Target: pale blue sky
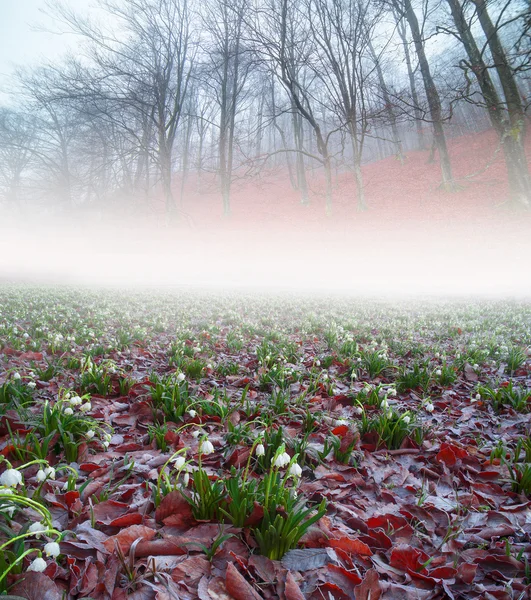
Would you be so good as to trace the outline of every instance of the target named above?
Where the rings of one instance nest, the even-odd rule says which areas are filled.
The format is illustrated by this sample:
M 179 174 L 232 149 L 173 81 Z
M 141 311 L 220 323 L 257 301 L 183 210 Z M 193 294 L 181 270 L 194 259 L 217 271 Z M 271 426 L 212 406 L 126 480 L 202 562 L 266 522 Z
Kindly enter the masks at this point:
M 40 11 L 45 8 L 45 0 L 0 0 L 0 85 L 8 78 L 15 65 L 24 64 L 34 64 L 46 59 L 54 58 L 61 54 L 72 41 L 72 37 L 67 35 L 60 35 L 34 30 L 36 26 L 40 24 L 48 29 L 54 29 L 54 22 Z M 69 0 L 65 3 L 81 8 L 89 5 L 88 0 Z

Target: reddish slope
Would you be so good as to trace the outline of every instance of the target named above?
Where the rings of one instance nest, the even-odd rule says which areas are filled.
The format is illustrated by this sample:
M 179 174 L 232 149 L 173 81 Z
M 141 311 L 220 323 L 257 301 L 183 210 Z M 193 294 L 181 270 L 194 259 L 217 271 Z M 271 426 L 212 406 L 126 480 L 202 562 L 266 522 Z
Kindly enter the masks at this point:
M 340 173 L 335 180 L 333 216 L 328 219 L 324 217 L 323 177 L 321 173 L 310 174 L 311 206 L 301 207 L 298 192 L 292 189 L 286 172 L 267 174 L 259 181 L 253 180 L 236 183 L 233 190 L 231 219 L 222 226 L 237 230 L 270 227 L 276 230 L 322 231 L 327 229 L 350 231 L 375 225 L 395 227 L 398 220 L 403 225 L 439 224 L 444 227 L 475 223 L 494 224 L 514 220 L 505 212 L 503 204 L 508 194 L 506 172 L 502 152 L 496 152 L 497 142 L 494 132 L 489 131 L 480 134 L 468 135 L 450 141 L 449 146 L 455 176 L 463 188 L 458 193 L 447 193 L 439 188 L 441 179 L 438 161 L 427 164 L 428 152 L 409 152 L 404 166 L 393 157 L 363 166 L 369 212 L 363 213 L 356 212 L 356 195 L 352 175 L 348 173 Z M 212 226 L 219 227 L 222 214 L 221 199 L 213 185 L 203 184 L 203 193 L 198 194 L 195 180 L 187 186 L 183 209 L 191 218 L 196 227 Z M 531 215 L 518 215 L 517 223 L 529 225 Z

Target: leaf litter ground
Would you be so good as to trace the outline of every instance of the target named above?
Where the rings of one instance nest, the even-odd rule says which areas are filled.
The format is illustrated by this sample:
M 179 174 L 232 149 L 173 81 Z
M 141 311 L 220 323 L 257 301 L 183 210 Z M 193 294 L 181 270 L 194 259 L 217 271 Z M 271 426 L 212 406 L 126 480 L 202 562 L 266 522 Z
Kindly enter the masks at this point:
M 56 469 L 55 479 L 40 476 L 41 463 L 22 468 L 25 494 L 49 509 L 55 530 L 62 532 L 59 557 L 45 557 L 45 571 L 28 571 L 35 552 L 22 559 L 4 580 L 10 593 L 29 599 L 91 598 L 96 599 L 270 599 L 525 598 L 530 597 L 531 451 L 529 418 L 531 378 L 531 305 L 524 302 L 436 301 L 387 303 L 342 299 L 96 291 L 5 286 L 0 292 L 0 432 L 1 472 L 21 467 L 38 455 Z M 206 433 L 214 451 L 202 457 L 201 465 L 212 482 L 224 482 L 247 469 L 258 482 L 268 469 L 261 468 L 255 442 L 264 440 L 265 452 L 279 442 L 302 469 L 302 475 L 285 481 L 311 509 L 326 500 L 326 512 L 279 561 L 262 556 L 255 532 L 265 511 L 257 502 L 239 528 L 227 518 L 199 519 L 190 502 L 200 443 Z M 80 397 L 94 429 L 71 433 L 77 460 L 67 460 L 59 432 L 52 429 L 48 448 L 42 448 L 44 411 Z M 9 565 L 9 540 L 40 519 L 36 512 L 23 506 L 10 511 L 0 504 L 0 539 Z M 157 386 L 176 381 L 181 397 L 157 403 Z M 167 460 L 178 450 L 186 450 L 186 471 L 168 471 Z M 27 535 L 18 551 L 41 551 L 45 541 Z M 164 468 L 170 485 L 156 497 L 157 483 Z

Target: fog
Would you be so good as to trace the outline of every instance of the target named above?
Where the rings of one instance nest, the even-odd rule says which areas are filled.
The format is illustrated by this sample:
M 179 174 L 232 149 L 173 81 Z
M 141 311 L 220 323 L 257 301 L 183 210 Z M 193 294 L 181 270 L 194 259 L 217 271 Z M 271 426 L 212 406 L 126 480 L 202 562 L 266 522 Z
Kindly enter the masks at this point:
M 337 293 L 371 296 L 464 296 L 528 297 L 531 293 L 531 192 L 529 122 L 531 83 L 528 5 L 522 0 L 491 4 L 480 14 L 475 3 L 398 0 L 278 0 L 204 0 L 138 0 L 136 5 L 118 0 L 89 4 L 33 0 L 23 9 L 11 1 L 0 7 L 0 16 L 12 21 L 0 72 L 0 279 L 14 281 L 104 286 L 171 286 Z
M 199 231 L 161 225 L 155 230 L 137 227 L 124 230 L 104 223 L 84 227 L 80 224 L 58 227 L 51 224 L 2 227 L 0 241 L 0 276 L 6 281 L 121 287 L 142 286 L 160 287 L 177 286 L 218 290 L 275 291 L 350 294 L 372 297 L 421 296 L 458 296 L 531 297 L 531 241 L 524 237 L 511 237 L 510 232 L 457 228 L 453 231 L 432 225 L 398 224 L 396 231 L 388 229 L 349 236 L 349 232 L 322 231 L 319 236 L 295 232 L 235 230 L 221 221 L 218 229 Z

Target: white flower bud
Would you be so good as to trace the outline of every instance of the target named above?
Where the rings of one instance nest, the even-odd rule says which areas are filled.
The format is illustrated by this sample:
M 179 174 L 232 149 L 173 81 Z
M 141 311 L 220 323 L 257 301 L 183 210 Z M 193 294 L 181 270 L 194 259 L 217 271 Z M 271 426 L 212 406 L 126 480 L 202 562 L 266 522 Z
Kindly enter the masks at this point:
M 49 557 L 56 558 L 60 553 L 60 547 L 58 543 L 56 542 L 50 542 L 46 544 L 45 543 L 44 549 L 45 555 Z
M 15 487 L 22 484 L 22 474 L 18 470 L 14 469 L 8 469 L 0 475 L 0 485 L 8 487 Z
M 47 565 L 46 561 L 40 557 L 34 559 L 32 563 L 28 566 L 28 571 L 42 572 L 46 569 Z
M 256 447 L 255 450 L 256 456 L 264 456 L 265 454 L 265 449 L 263 444 L 259 443 Z
M 289 471 L 289 475 L 298 478 L 300 478 L 302 474 L 302 468 L 296 463 L 295 463 L 290 467 Z
M 214 447 L 212 443 L 207 439 L 201 444 L 201 450 L 202 454 L 207 455 L 214 453 Z

